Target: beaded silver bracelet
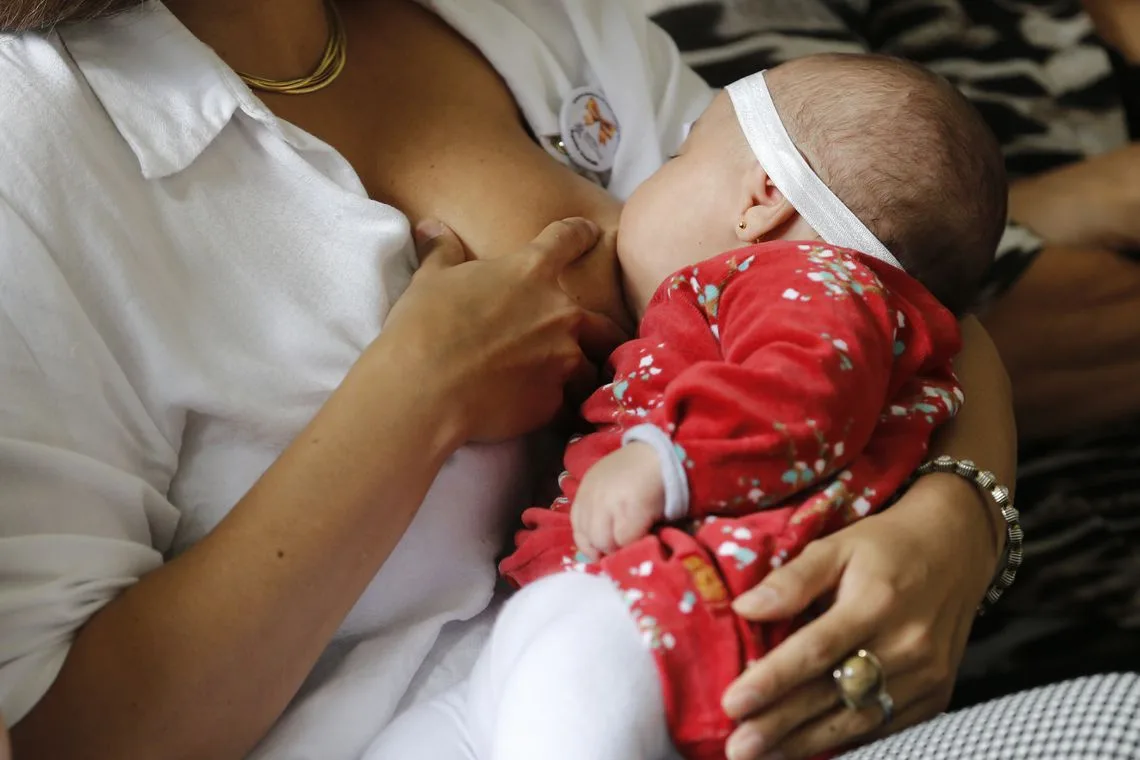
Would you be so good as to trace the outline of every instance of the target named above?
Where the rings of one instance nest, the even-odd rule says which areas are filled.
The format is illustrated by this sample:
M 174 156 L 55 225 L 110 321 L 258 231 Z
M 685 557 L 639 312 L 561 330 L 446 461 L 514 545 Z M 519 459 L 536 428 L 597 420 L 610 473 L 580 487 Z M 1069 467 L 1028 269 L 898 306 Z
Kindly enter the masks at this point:
M 992 472 L 979 469 L 974 462 L 965 459 L 961 460 L 942 455 L 921 465 L 916 472 L 916 477 L 934 473 L 944 473 L 956 475 L 972 483 L 999 508 L 1006 524 L 1006 542 L 1003 567 L 994 579 L 978 609 L 978 614 L 982 615 L 1000 599 L 1003 594 L 1013 583 L 1023 558 L 1022 546 L 1023 536 L 1019 513 L 1013 505 L 1009 488 L 997 483 L 996 477 Z

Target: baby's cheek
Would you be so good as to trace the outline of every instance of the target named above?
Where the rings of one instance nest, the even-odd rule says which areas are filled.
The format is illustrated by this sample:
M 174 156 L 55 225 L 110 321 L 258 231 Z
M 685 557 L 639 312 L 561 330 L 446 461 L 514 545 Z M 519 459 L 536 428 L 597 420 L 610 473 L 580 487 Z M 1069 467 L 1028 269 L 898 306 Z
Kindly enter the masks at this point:
M 619 237 L 618 256 L 627 303 L 640 314 L 660 284 L 669 273 L 665 271 L 667 257 L 657 230 L 653 226 L 638 224 L 626 224 L 624 219 Z

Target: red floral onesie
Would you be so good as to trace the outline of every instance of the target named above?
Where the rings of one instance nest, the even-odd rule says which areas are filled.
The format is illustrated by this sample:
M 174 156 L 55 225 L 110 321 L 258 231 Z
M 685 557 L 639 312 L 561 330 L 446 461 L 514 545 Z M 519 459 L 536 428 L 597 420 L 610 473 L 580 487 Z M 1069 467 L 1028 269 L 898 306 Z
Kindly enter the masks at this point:
M 749 662 L 763 656 L 789 633 L 795 622 L 759 625 L 740 620 L 729 603 L 817 538 L 885 506 L 924 459 L 932 432 L 955 414 L 963 398 L 950 366 L 960 342 L 956 320 L 925 288 L 902 271 L 858 253 L 818 244 L 778 242 L 730 252 L 683 270 L 662 285 L 650 303 L 636 339 L 621 345 L 610 358 L 615 378 L 586 401 L 582 413 L 597 431 L 568 445 L 560 484 L 563 494 L 551 507 L 526 510 L 514 553 L 501 563 L 502 574 L 518 587 L 567 569 L 607 576 L 622 593 L 658 662 L 673 742 L 687 758 L 724 758 L 724 742 L 734 726 L 719 706 L 723 692 Z M 620 447 L 628 430 L 650 424 L 668 436 L 688 484 L 687 516 L 594 563 L 586 563 L 574 547 L 569 513 L 579 482 L 593 463 Z

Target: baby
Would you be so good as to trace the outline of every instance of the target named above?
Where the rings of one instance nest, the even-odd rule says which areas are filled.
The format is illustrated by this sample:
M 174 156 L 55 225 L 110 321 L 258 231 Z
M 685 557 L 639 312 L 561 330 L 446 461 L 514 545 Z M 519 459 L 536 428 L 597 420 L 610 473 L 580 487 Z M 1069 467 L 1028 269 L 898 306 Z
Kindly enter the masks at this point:
M 741 80 L 718 97 L 692 129 L 679 154 L 639 188 L 624 209 L 617 246 L 629 305 L 640 320 L 639 337 L 619 347 L 611 358 L 615 378 L 586 401 L 582 414 L 597 430 L 567 447 L 560 496 L 551 507 L 527 510 L 515 552 L 500 565 L 505 578 L 524 589 L 507 604 L 471 678 L 457 690 L 405 713 L 368 756 L 404 760 L 643 760 L 723 758 L 733 724 L 720 707 L 722 694 L 749 662 L 762 657 L 789 633 L 795 622 L 760 626 L 742 620 L 730 609 L 733 600 L 814 540 L 887 505 L 924 459 L 932 432 L 955 414 L 963 398 L 950 364 L 960 345 L 955 315 L 970 306 L 1004 227 L 1006 187 L 998 145 L 978 115 L 950 85 L 916 66 L 882 57 L 829 55 L 805 58 Z

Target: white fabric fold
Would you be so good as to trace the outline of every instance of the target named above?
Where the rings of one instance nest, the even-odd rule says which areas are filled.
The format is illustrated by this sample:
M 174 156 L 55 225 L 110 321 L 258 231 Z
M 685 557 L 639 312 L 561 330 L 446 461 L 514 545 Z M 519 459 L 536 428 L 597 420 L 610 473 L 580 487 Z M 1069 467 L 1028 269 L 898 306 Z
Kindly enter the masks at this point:
M 856 250 L 897 268 L 904 269 L 887 248 L 831 190 L 818 176 L 801 154 L 788 134 L 771 97 L 762 71 L 731 83 L 726 89 L 735 109 L 742 130 L 755 156 L 774 184 L 810 226 L 830 245 Z

